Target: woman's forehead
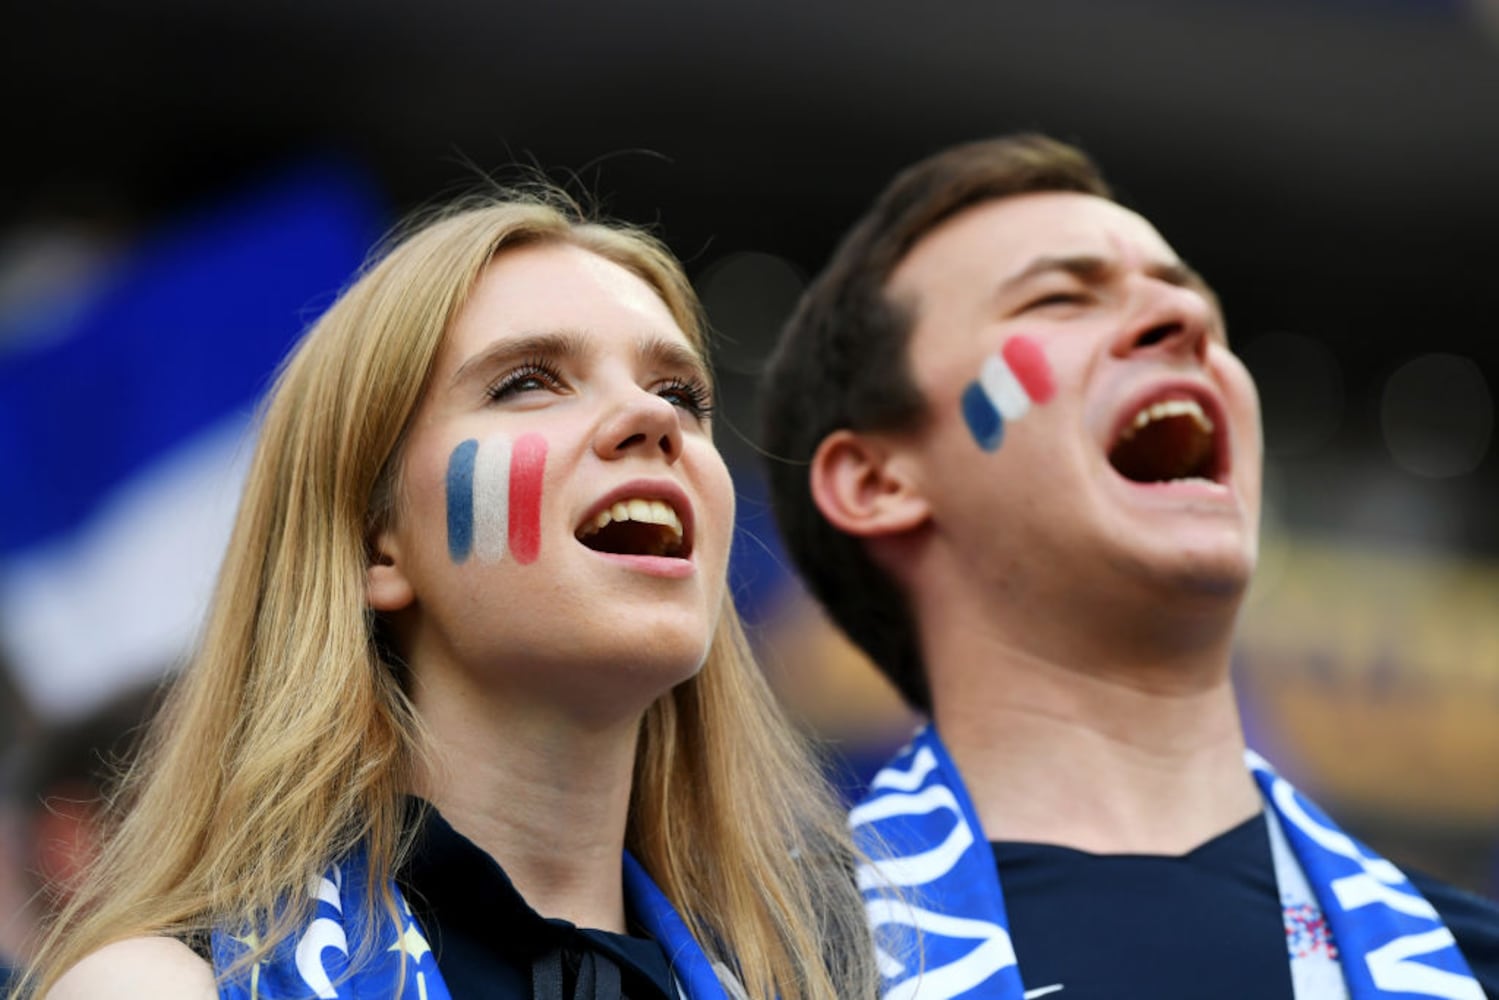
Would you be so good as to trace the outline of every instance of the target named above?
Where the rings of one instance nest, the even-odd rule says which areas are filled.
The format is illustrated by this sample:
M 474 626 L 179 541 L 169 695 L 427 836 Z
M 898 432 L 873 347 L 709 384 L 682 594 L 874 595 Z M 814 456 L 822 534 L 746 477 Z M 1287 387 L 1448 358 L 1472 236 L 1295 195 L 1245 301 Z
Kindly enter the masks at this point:
M 500 253 L 482 272 L 449 331 L 443 350 L 455 367 L 500 339 L 525 338 L 554 335 L 576 341 L 591 339 L 672 342 L 701 357 L 700 345 L 684 330 L 656 288 L 633 271 L 590 250 L 559 242 L 523 246 Z

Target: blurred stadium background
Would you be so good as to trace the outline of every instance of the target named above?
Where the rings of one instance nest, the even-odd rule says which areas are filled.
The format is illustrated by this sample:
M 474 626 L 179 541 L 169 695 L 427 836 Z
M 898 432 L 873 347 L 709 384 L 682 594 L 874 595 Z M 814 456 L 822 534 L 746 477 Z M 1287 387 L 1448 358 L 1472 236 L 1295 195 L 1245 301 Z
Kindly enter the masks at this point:
M 1499 452 L 1494 442 L 1499 334 L 1492 298 L 1499 260 L 1499 0 L 1086 0 L 1065 4 L 941 3 L 600 4 L 268 2 L 244 5 L 66 0 L 8 9 L 0 36 L 6 156 L 0 158 L 0 645 L 5 783 L 13 808 L 39 734 L 71 725 L 184 658 L 233 505 L 255 401 L 283 350 L 330 299 L 373 241 L 404 213 L 534 164 L 619 217 L 653 225 L 690 267 L 720 336 L 721 438 L 741 488 L 735 585 L 776 681 L 801 717 L 845 751 L 850 783 L 913 722 L 789 581 L 758 480 L 751 385 L 770 338 L 845 226 L 898 167 L 957 140 L 1035 128 L 1081 144 L 1100 159 L 1125 201 L 1145 213 L 1223 294 L 1233 339 L 1259 380 L 1266 416 L 1268 491 L 1263 570 L 1246 612 L 1237 666 L 1253 742 L 1369 840 L 1401 860 L 1499 895 Z

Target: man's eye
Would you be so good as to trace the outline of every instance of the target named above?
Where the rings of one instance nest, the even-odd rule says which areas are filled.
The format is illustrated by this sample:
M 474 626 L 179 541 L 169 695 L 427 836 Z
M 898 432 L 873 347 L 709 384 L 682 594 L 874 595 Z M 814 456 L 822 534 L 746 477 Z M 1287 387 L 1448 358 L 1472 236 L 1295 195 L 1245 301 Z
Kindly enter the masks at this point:
M 1087 294 L 1080 292 L 1054 292 L 1042 296 L 1028 303 L 1025 308 L 1030 309 L 1042 308 L 1055 305 L 1078 305 L 1085 304 L 1088 300 Z
M 554 390 L 561 387 L 563 383 L 560 373 L 551 365 L 542 361 L 531 361 L 504 373 L 487 387 L 486 392 L 491 399 L 496 401 L 523 393 L 541 390 Z

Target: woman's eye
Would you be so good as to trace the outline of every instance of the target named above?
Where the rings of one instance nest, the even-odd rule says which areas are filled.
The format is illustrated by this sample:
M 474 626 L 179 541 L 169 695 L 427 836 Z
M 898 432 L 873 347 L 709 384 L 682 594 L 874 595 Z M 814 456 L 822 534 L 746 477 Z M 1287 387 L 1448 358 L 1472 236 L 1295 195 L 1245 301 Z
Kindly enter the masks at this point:
M 533 361 L 506 372 L 486 388 L 487 395 L 493 400 L 499 400 L 526 392 L 553 390 L 561 387 L 563 383 L 560 373 L 553 367 L 545 362 Z
M 711 393 L 706 385 L 696 380 L 673 378 L 656 389 L 657 394 L 693 415 L 696 419 L 703 420 L 711 414 L 712 408 Z

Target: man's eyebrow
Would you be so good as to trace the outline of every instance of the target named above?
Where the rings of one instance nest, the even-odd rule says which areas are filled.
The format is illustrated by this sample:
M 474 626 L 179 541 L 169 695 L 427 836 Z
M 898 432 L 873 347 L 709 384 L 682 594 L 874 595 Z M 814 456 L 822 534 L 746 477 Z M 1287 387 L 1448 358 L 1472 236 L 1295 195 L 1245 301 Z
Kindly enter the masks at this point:
M 533 357 L 552 359 L 582 355 L 587 351 L 586 338 L 580 333 L 569 331 L 557 331 L 527 335 L 497 342 L 469 358 L 460 365 L 449 382 L 454 386 L 470 375 L 473 371 L 491 369 L 513 359 Z
M 1037 257 L 1019 271 L 1003 281 L 999 290 L 1001 294 L 1039 275 L 1056 272 L 1066 273 L 1085 281 L 1094 282 L 1105 280 L 1118 265 L 1109 258 L 1088 254 L 1055 256 L 1051 255 Z M 1169 284 L 1206 290 L 1208 286 L 1198 273 L 1185 262 L 1179 260 L 1146 263 L 1144 270 L 1151 276 Z
M 1170 262 L 1160 262 L 1147 265 L 1146 271 L 1154 277 L 1171 284 L 1207 291 L 1209 287 L 1200 274 L 1186 262 L 1178 260 Z

